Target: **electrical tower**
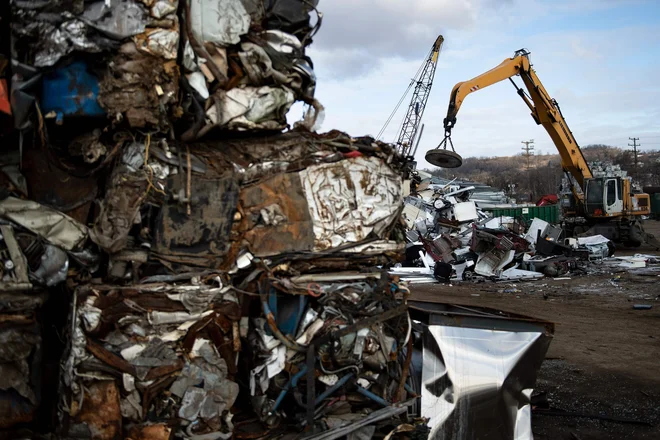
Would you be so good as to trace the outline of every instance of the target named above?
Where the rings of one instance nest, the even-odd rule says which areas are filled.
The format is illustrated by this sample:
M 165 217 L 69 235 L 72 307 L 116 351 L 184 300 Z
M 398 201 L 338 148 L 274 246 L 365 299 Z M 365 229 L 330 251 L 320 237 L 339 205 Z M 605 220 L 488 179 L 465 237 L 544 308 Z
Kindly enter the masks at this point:
M 634 168 L 635 178 L 638 179 L 638 152 L 637 147 L 641 146 L 641 144 L 638 144 L 639 138 L 638 138 L 633 137 L 628 139 L 634 143 L 632 144 L 628 143 L 630 144 L 627 145 L 633 147 L 634 159 Z
M 532 139 L 533 140 L 526 141 L 522 141 L 520 142 L 526 145 L 521 149 L 524 151 L 524 156 L 526 156 L 526 166 L 528 171 L 530 168 L 530 159 L 534 154 L 534 140 Z

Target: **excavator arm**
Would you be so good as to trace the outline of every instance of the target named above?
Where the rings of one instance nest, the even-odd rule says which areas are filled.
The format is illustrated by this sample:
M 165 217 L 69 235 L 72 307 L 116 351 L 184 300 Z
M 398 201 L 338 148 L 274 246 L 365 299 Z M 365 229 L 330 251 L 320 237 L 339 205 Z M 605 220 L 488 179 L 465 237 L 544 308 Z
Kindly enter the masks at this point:
M 447 115 L 444 120 L 445 138 L 449 139 L 452 129 L 456 122 L 456 117 L 465 97 L 472 93 L 509 78 L 516 88 L 518 93 L 529 108 L 536 123 L 544 127 L 552 139 L 561 157 L 562 169 L 573 176 L 584 191 L 584 180 L 592 177 L 591 171 L 584 156 L 563 117 L 556 101 L 550 97 L 540 81 L 531 65 L 529 58 L 529 52 L 523 49 L 516 52 L 513 57 L 505 60 L 498 66 L 468 81 L 456 84 L 452 90 Z M 511 78 L 517 75 L 521 77 L 526 89 L 527 93 L 516 85 Z
M 650 235 L 645 233 L 637 220 L 638 216 L 648 215 L 650 203 L 648 194 L 632 194 L 631 178 L 601 176 L 594 178 L 585 158 L 561 113 L 560 108 L 556 101 L 549 96 L 531 65 L 528 51 L 523 49 L 516 52 L 512 58 L 504 60 L 500 65 L 468 81 L 459 83 L 453 88 L 446 118 L 444 119 L 445 137 L 440 146 L 426 153 L 426 160 L 433 165 L 449 168 L 461 166 L 462 158 L 454 150 L 451 140 L 451 132 L 456 123 L 457 115 L 464 100 L 469 94 L 509 78 L 514 85 L 518 93 L 530 110 L 534 121 L 545 128 L 553 141 L 560 155 L 563 170 L 574 178 L 582 190 L 581 194 L 575 186 L 570 187 L 577 204 L 577 213 L 585 218 L 586 224 L 591 225 L 590 234 L 602 234 L 613 240 L 638 246 L 643 240 L 656 247 L 660 246 L 660 242 Z M 517 86 L 511 77 L 520 76 L 524 85 L 524 89 Z M 573 232 L 577 234 L 583 223 L 572 222 Z M 609 220 L 619 220 L 612 224 Z M 450 145 L 452 151 L 447 150 Z

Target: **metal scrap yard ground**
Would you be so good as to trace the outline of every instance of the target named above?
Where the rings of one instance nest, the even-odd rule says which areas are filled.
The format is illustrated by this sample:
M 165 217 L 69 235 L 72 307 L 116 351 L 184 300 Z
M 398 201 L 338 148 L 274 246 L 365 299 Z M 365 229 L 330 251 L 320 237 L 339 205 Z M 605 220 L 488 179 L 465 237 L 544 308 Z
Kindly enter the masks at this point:
M 631 275 L 625 268 L 607 274 L 575 276 L 568 280 L 543 279 L 538 281 L 517 283 L 497 283 L 425 284 L 412 286 L 412 299 L 447 302 L 470 306 L 484 306 L 552 321 L 556 324 L 555 335 L 541 370 L 534 393 L 545 393 L 551 408 L 574 413 L 570 415 L 549 415 L 535 410 L 532 419 L 534 438 L 538 440 L 573 439 L 587 440 L 618 439 L 660 439 L 660 375 L 658 370 L 660 355 L 660 305 L 655 301 L 660 293 L 658 276 Z M 630 255 L 641 252 L 653 253 L 653 249 L 642 247 L 635 249 L 620 249 L 614 255 Z M 646 221 L 646 231 L 660 237 L 660 221 Z M 652 304 L 651 310 L 633 310 L 633 304 Z

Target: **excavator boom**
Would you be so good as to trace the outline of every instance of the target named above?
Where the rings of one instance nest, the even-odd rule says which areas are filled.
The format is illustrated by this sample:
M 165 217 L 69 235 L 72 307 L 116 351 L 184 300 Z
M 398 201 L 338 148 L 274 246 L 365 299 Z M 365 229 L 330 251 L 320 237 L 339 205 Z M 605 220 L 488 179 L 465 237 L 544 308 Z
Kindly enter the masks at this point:
M 584 156 L 563 117 L 556 101 L 550 97 L 540 81 L 530 63 L 529 52 L 523 49 L 516 52 L 512 58 L 506 59 L 496 67 L 470 80 L 456 84 L 451 93 L 447 116 L 444 121 L 446 136 L 449 136 L 456 122 L 456 116 L 466 96 L 472 93 L 504 80 L 520 75 L 527 90 L 527 94 L 523 89 L 516 87 L 518 93 L 529 108 L 536 123 L 544 126 L 554 143 L 561 157 L 562 168 L 573 176 L 584 191 L 584 180 L 592 177 L 591 171 Z
M 559 152 L 563 170 L 572 176 L 583 191 L 579 192 L 575 186 L 571 186 L 574 201 L 577 209 L 572 212 L 574 233 L 577 233 L 576 214 L 583 216 L 586 223 L 592 225 L 590 232 L 601 233 L 615 240 L 638 245 L 643 241 L 653 244 L 660 245 L 653 237 L 645 233 L 637 220 L 650 212 L 649 194 L 633 194 L 630 178 L 617 176 L 593 176 L 585 158 L 566 122 L 556 101 L 551 98 L 539 79 L 530 62 L 529 51 L 521 49 L 494 68 L 470 80 L 456 84 L 451 93 L 447 115 L 444 121 L 445 137 L 440 146 L 427 152 L 426 160 L 434 165 L 448 168 L 459 167 L 463 159 L 455 152 L 451 138 L 451 132 L 455 125 L 457 115 L 465 98 L 472 93 L 509 78 L 519 95 L 528 107 L 535 122 L 545 128 Z M 513 76 L 520 76 L 526 89 L 518 87 L 513 80 Z M 452 151 L 447 150 L 447 146 L 451 146 Z M 618 220 L 612 225 L 610 220 Z

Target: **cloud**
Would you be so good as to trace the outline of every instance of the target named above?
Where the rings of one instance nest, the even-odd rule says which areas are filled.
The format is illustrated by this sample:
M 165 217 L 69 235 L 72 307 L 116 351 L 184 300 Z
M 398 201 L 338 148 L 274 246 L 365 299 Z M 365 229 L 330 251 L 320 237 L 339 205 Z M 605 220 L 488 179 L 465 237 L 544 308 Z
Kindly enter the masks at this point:
M 595 143 L 625 145 L 628 136 L 655 135 L 645 146 L 660 145 L 660 90 L 656 86 L 660 71 L 660 56 L 654 45 L 660 36 L 658 23 L 636 23 L 638 15 L 651 16 L 647 11 L 631 12 L 626 22 L 613 11 L 603 12 L 610 19 L 584 28 L 581 23 L 592 11 L 621 6 L 617 0 L 585 2 L 560 2 L 557 6 L 565 15 L 546 9 L 545 1 L 515 0 L 515 4 L 493 0 L 395 2 L 391 0 L 372 1 L 324 0 L 319 7 L 327 13 L 323 26 L 310 51 L 318 77 L 317 96 L 326 108 L 325 130 L 336 128 L 354 135 L 376 135 L 403 93 L 438 33 L 446 38 L 440 57 L 433 87 L 423 119 L 425 130 L 416 156 L 421 167 L 429 166 L 424 161 L 424 151 L 436 147 L 445 135 L 442 120 L 446 113 L 450 91 L 457 82 L 469 79 L 494 67 L 520 47 L 528 47 L 532 52 L 532 61 L 550 95 L 559 101 L 567 121 L 580 145 Z M 520 152 L 521 140 L 536 139 L 536 150 L 555 153 L 556 149 L 545 129 L 536 125 L 508 80 L 467 97 L 452 137 L 456 150 L 465 157 L 514 155 Z M 393 141 L 410 99 L 409 94 L 383 136 L 385 141 Z M 333 14 L 347 18 L 339 24 L 334 23 Z
M 598 60 L 605 58 L 599 51 L 592 49 L 588 49 L 581 40 L 580 38 L 574 38 L 571 42 L 570 46 L 572 51 L 574 55 L 578 57 L 591 59 Z
M 323 59 L 320 76 L 341 74 L 348 78 L 366 74 L 379 67 L 383 60 L 397 58 L 405 60 L 421 58 L 438 35 L 473 29 L 482 18 L 484 11 L 498 12 L 511 3 L 509 0 L 407 0 L 330 0 L 320 3 L 319 7 L 323 14 L 323 23 L 310 52 L 313 58 Z

